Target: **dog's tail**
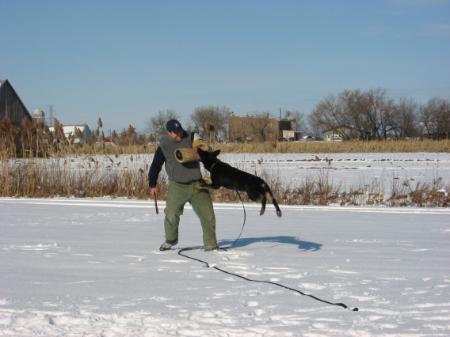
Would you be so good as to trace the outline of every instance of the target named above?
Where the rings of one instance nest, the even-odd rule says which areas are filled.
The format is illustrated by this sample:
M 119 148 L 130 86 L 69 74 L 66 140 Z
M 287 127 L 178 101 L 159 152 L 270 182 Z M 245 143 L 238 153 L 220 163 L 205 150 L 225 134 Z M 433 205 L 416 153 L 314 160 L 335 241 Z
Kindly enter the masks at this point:
M 282 213 L 277 202 L 277 201 L 273 195 L 273 194 L 270 188 L 267 183 L 264 182 L 263 187 L 266 194 L 267 192 L 270 196 L 272 200 L 272 202 L 276 210 L 277 216 L 280 217 L 282 216 Z

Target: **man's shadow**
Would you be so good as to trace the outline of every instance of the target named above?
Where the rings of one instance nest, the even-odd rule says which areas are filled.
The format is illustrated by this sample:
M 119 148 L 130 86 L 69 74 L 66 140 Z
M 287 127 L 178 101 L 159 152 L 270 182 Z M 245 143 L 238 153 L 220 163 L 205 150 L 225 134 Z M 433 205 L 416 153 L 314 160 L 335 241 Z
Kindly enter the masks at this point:
M 219 246 L 229 246 L 229 248 L 237 248 L 247 246 L 256 243 L 261 242 L 265 242 L 279 244 L 288 244 L 297 246 L 299 250 L 308 251 L 317 251 L 322 248 L 322 244 L 318 243 L 300 240 L 298 238 L 291 236 L 274 236 L 270 237 L 263 237 L 245 238 L 241 238 L 235 242 L 235 240 L 222 240 L 219 242 Z

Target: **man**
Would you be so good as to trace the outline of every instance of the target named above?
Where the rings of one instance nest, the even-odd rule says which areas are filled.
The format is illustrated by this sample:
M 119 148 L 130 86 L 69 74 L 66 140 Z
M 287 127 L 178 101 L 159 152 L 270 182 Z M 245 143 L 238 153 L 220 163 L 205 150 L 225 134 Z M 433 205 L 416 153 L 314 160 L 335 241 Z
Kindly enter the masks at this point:
M 192 147 L 193 135 L 189 135 L 182 127 L 179 121 L 173 119 L 168 121 L 166 125 L 167 135 L 163 135 L 160 139 L 160 144 L 155 153 L 148 175 L 148 182 L 150 190 L 150 194 L 156 198 L 158 190 L 156 186 L 159 173 L 164 162 L 169 181 L 166 199 L 165 217 L 164 221 L 165 235 L 165 241 L 160 247 L 161 251 L 168 250 L 178 243 L 178 229 L 180 220 L 180 216 L 183 212 L 184 206 L 189 201 L 193 209 L 199 218 L 202 225 L 204 250 L 209 251 L 218 249 L 215 230 L 215 216 L 211 198 L 208 190 L 195 188 L 195 187 L 202 178 L 199 161 L 195 161 L 187 163 L 179 163 L 176 159 L 174 153 L 177 148 L 188 148 Z

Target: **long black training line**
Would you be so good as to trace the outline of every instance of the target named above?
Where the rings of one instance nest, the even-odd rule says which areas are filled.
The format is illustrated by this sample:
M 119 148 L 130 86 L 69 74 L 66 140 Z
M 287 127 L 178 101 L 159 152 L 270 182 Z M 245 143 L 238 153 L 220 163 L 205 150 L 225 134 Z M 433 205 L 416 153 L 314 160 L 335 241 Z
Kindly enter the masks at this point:
M 242 226 L 240 232 L 238 236 L 233 242 L 229 248 L 236 246 L 235 245 L 239 240 L 240 239 L 244 229 L 246 221 L 246 211 L 245 206 L 241 197 L 238 190 L 236 190 L 236 192 L 242 205 L 244 213 L 244 218 Z
M 357 307 L 353 308 L 349 308 L 346 304 L 342 303 L 336 303 L 325 300 L 313 295 L 305 293 L 297 289 L 289 287 L 279 283 L 271 281 L 261 280 L 252 279 L 223 269 L 216 266 L 210 266 L 209 263 L 201 259 L 190 256 L 183 253 L 186 251 L 196 250 L 202 247 L 189 247 L 178 250 L 178 255 L 199 262 L 203 264 L 208 268 L 212 268 L 228 275 L 234 276 L 250 282 L 262 283 L 269 284 L 283 288 L 297 293 L 303 296 L 309 297 L 323 303 L 344 308 L 353 311 L 360 311 Z

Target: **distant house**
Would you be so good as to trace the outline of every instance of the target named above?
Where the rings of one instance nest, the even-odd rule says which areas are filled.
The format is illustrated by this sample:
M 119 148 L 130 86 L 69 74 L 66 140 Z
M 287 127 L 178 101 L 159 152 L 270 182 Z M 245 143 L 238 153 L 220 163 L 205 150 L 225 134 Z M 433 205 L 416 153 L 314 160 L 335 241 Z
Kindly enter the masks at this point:
M 20 127 L 23 120 L 27 120 L 31 121 L 33 119 L 20 98 L 8 80 L 0 80 L 0 120 L 5 119 L 9 119 L 15 126 Z
M 96 144 L 102 144 L 108 146 L 114 146 L 116 145 L 113 140 L 113 137 L 101 137 L 97 139 Z
M 279 129 L 279 140 L 284 141 L 296 141 L 300 139 L 302 135 L 303 132 L 299 131 L 296 130 L 298 125 L 296 119 L 294 118 L 284 118 L 286 119 L 281 119 L 278 121 Z
M 232 142 L 275 141 L 278 139 L 278 120 L 267 116 L 237 116 L 233 115 L 228 118 L 229 126 L 229 140 Z
M 88 140 L 92 138 L 92 133 L 88 125 L 86 124 L 81 124 L 77 125 L 63 126 L 63 131 L 66 138 L 69 142 L 70 143 L 75 144 L 79 144 L 81 145 L 87 143 Z M 50 126 L 49 130 L 50 132 L 55 133 L 55 128 Z
M 331 130 L 324 132 L 323 136 L 325 141 L 332 142 L 339 142 L 343 141 L 343 137 L 341 132 L 338 130 Z
M 296 137 L 296 131 L 292 130 L 280 130 L 280 136 L 281 140 L 286 141 L 292 141 L 297 140 Z
M 250 142 L 273 141 L 295 141 L 301 139 L 302 132 L 296 130 L 297 126 L 297 121 L 293 118 L 280 119 L 271 117 L 267 114 L 263 114 L 252 116 L 238 116 L 231 114 L 228 118 L 228 122 L 229 128 L 228 133 L 228 137 L 231 142 Z

